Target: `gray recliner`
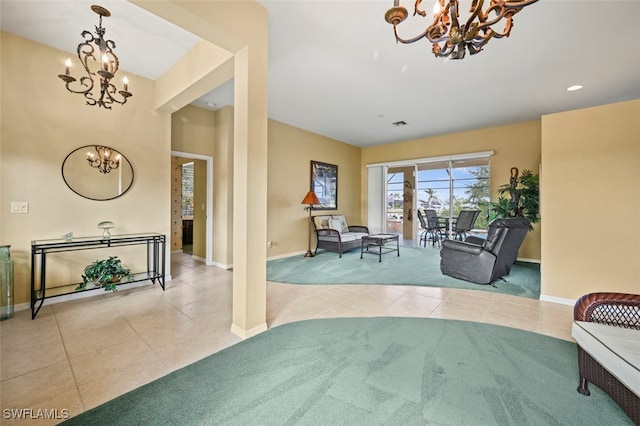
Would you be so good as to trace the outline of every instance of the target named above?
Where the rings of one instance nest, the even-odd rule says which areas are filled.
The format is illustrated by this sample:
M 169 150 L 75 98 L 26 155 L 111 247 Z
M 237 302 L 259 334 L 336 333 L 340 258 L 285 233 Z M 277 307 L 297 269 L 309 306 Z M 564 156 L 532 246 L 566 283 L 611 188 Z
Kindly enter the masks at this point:
M 526 218 L 518 217 L 516 218 L 496 219 L 490 223 L 486 240 L 471 236 L 467 237 L 465 241 L 447 240 L 443 241 L 443 247 L 440 253 L 441 257 L 440 267 L 443 274 L 479 284 L 489 284 L 509 274 L 512 266 L 517 258 L 518 251 L 530 227 L 530 223 Z

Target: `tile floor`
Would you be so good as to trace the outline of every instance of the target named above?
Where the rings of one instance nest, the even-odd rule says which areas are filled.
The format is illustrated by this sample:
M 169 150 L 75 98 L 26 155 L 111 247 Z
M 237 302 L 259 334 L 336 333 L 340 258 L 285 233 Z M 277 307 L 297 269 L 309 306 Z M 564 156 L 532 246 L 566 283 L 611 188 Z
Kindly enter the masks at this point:
M 44 306 L 34 321 L 30 319 L 30 311 L 18 311 L 13 318 L 0 323 L 0 405 L 2 409 L 0 424 L 57 424 L 66 416 L 73 416 L 240 341 L 231 331 L 232 272 L 195 262 L 188 255 L 173 255 L 172 260 L 172 277 L 163 293 L 157 286 L 149 286 Z M 294 285 L 268 282 L 267 287 L 267 320 L 269 327 L 311 318 L 373 316 L 405 316 L 469 320 L 509 326 L 569 340 L 573 307 L 540 301 L 479 291 L 406 286 L 354 285 Z M 6 409 L 17 409 L 27 420 L 14 420 Z

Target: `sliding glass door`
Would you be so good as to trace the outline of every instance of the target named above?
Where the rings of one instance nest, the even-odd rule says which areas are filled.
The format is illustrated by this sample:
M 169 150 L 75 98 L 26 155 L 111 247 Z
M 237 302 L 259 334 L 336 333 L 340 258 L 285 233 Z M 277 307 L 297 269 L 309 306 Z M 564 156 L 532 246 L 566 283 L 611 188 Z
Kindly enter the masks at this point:
M 425 158 L 367 165 L 368 171 L 368 217 L 370 229 L 380 232 L 390 232 L 403 234 L 404 239 L 414 239 L 414 245 L 418 246 L 421 230 L 417 218 L 416 210 L 432 209 L 447 222 L 452 223 L 462 210 L 480 210 L 474 226 L 474 232 L 482 232 L 487 229 L 490 212 L 490 159 L 494 151 L 489 151 L 432 158 Z
M 442 161 L 423 163 L 417 165 L 417 198 L 416 209 L 433 209 L 441 217 L 452 223 L 462 210 L 481 210 L 473 228 L 479 231 L 487 230 L 490 202 L 489 182 L 490 166 L 488 157 L 471 159 Z

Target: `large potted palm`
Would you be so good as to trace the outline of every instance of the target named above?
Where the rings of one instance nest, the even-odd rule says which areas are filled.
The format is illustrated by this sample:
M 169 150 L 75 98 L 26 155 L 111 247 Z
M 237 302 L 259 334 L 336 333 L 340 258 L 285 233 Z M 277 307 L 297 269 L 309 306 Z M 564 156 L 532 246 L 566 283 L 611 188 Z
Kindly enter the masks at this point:
M 520 176 L 517 167 L 512 167 L 510 182 L 499 187 L 498 193 L 499 197 L 497 203 L 491 203 L 492 207 L 492 219 L 498 218 L 521 217 L 527 218 L 531 224 L 536 223 L 540 220 L 539 209 L 539 175 L 533 173 L 529 170 L 524 170 Z M 532 225 L 529 230 L 533 230 Z

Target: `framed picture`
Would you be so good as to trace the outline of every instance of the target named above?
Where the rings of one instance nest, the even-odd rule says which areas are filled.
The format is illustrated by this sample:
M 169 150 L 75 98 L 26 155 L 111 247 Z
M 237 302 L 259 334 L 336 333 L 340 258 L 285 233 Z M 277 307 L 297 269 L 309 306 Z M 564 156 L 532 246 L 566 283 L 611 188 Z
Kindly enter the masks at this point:
M 313 207 L 314 210 L 337 210 L 338 175 L 338 167 L 335 165 L 319 162 L 311 161 L 311 176 L 310 189 L 314 191 L 320 202 L 320 204 Z

